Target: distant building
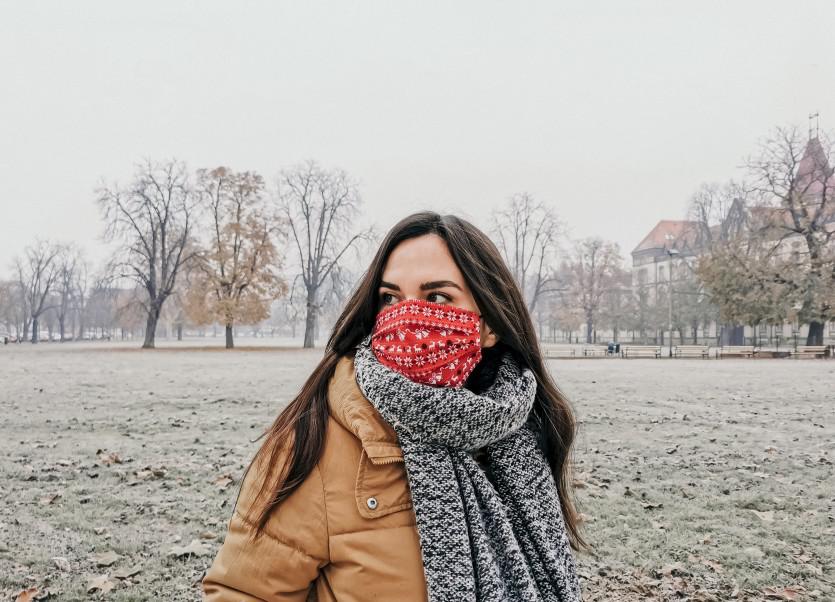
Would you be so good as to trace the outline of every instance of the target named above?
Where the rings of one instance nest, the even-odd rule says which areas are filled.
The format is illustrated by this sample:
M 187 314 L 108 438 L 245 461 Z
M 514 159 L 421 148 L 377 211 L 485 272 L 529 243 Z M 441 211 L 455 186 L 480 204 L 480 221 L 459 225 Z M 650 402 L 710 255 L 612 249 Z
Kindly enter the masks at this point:
M 756 222 L 776 224 L 775 231 L 776 252 L 783 255 L 802 253 L 805 244 L 800 235 L 780 228 L 780 224 L 791 225 L 791 213 L 785 209 L 774 207 L 751 207 L 747 211 L 740 200 L 733 202 L 723 223 L 711 226 L 707 232 L 702 222 L 687 220 L 660 220 L 632 251 L 632 290 L 655 305 L 665 293 L 672 275 L 672 288 L 676 292 L 676 282 L 683 283 L 692 273 L 697 259 L 708 247 L 708 241 L 719 239 L 746 225 L 748 218 Z M 730 344 L 750 344 L 754 339 L 772 344 L 797 339 L 804 342 L 809 326 L 761 324 L 756 334 L 750 326 L 723 329 L 718 323 L 704 324 L 698 338 L 703 342 Z M 810 137 L 797 170 L 797 178 L 808 197 L 813 199 L 824 191 L 819 170 L 830 170 L 825 153 L 817 137 Z M 823 228 L 835 232 L 835 202 L 823 203 L 823 210 L 829 214 L 822 217 Z M 835 342 L 835 321 L 824 326 L 824 341 L 830 343 Z M 663 338 L 667 326 L 660 326 L 656 336 L 656 342 Z M 808 204 L 811 211 L 818 210 L 822 203 L 813 201 Z M 835 176 L 833 176 L 826 186 L 835 192 Z

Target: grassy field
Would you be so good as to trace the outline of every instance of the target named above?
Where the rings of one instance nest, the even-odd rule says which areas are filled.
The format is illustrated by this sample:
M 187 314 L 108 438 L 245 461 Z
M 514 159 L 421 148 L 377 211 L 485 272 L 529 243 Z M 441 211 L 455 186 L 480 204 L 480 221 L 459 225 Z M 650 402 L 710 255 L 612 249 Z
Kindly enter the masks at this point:
M 259 443 L 254 442 L 314 366 L 321 351 L 296 349 L 198 350 L 183 345 L 149 352 L 124 346 L 42 344 L 0 347 L 0 599 L 15 600 L 22 590 L 37 588 L 35 599 L 76 600 L 200 600 L 199 581 L 223 538 L 241 472 Z M 574 405 L 580 422 L 575 488 L 592 552 L 577 557 L 585 600 L 818 600 L 835 601 L 835 470 L 835 360 L 635 360 L 551 360 L 549 366 Z

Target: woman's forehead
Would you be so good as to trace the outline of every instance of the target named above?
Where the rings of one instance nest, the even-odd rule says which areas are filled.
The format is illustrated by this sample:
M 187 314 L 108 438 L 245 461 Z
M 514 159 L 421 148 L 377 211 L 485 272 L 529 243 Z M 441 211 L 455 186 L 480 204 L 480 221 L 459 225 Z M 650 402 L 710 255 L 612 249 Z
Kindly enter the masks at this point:
M 444 240 L 436 235 L 425 235 L 401 242 L 392 251 L 387 259 L 383 272 L 383 280 L 394 283 L 399 279 L 410 282 L 422 282 L 432 280 L 450 280 L 460 283 L 462 277 L 461 273 L 453 259 Z

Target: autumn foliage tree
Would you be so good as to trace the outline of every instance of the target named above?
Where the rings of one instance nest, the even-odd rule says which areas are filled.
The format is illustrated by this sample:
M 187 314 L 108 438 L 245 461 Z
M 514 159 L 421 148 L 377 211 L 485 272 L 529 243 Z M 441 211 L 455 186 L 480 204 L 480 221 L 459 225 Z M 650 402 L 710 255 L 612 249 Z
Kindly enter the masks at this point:
M 201 242 L 189 274 L 189 283 L 185 297 L 184 307 L 191 322 L 198 324 L 220 323 L 225 326 L 226 348 L 234 348 L 234 325 L 239 324 L 254 324 L 268 318 L 271 303 L 287 293 L 287 283 L 280 274 L 281 263 L 278 248 L 283 236 L 282 220 L 268 211 L 264 198 L 265 183 L 262 177 L 254 172 L 236 172 L 226 167 L 203 169 L 197 171 L 197 191 L 202 212 L 207 221 L 206 236 Z

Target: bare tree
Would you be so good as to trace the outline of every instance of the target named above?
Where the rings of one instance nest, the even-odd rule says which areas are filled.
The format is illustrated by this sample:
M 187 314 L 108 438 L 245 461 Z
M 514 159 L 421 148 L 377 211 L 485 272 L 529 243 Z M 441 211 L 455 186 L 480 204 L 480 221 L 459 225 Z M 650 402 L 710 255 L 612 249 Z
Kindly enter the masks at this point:
M 221 323 L 225 325 L 226 337 L 226 348 L 234 348 L 234 324 L 256 324 L 268 318 L 271 302 L 287 293 L 287 284 L 280 274 L 281 262 L 277 247 L 285 234 L 281 219 L 269 214 L 263 197 L 264 179 L 256 172 L 235 172 L 224 166 L 209 170 L 198 170 L 198 192 L 209 223 L 209 235 L 195 259 L 195 268 L 190 275 L 192 283 L 185 296 L 186 314 L 197 324 Z
M 302 274 L 300 273 L 294 277 L 287 295 L 276 302 L 273 306 L 276 320 L 279 319 L 290 327 L 290 336 L 295 339 L 298 324 L 305 318 L 306 312 L 306 294 L 303 290 L 303 285 L 301 284 Z M 271 321 L 272 326 L 278 325 L 278 322 Z
M 11 335 L 14 330 L 16 336 L 20 336 L 18 319 L 19 301 L 19 295 L 17 291 L 18 283 L 10 281 L 0 281 L 0 322 L 3 326 L 2 330 Z
M 344 266 L 338 265 L 332 272 L 326 283 L 323 286 L 320 304 L 322 308 L 321 316 L 327 324 L 332 324 L 338 319 L 345 302 L 348 298 L 354 285 L 358 282 L 359 276 L 351 270 Z
M 185 164 L 179 161 L 153 162 L 149 159 L 137 167 L 133 181 L 128 188 L 122 189 L 115 185 L 108 187 L 103 185 L 97 190 L 98 202 L 106 223 L 105 238 L 109 241 L 119 240 L 124 244 L 112 259 L 110 270 L 115 277 L 130 279 L 142 287 L 147 295 L 143 303 L 147 316 L 143 348 L 154 348 L 156 328 L 163 305 L 173 291 L 182 268 L 192 257 L 193 251 L 188 249 L 193 227 L 194 196 Z
M 563 227 L 551 208 L 536 200 L 529 193 L 519 193 L 510 198 L 503 209 L 494 211 L 492 215 L 492 233 L 497 241 L 497 246 L 511 270 L 520 289 L 526 298 L 529 311 L 533 312 L 542 296 L 556 290 L 556 280 L 553 265 Z
M 687 211 L 689 220 L 697 231 L 695 236 L 681 236 L 684 241 L 693 240 L 698 249 L 693 249 L 702 252 L 708 252 L 718 244 L 734 239 L 746 232 L 749 224 L 747 211 L 749 192 L 744 183 L 731 180 L 722 184 L 716 183 L 704 183 L 690 198 Z
M 810 135 L 808 139 L 795 127 L 778 127 L 770 138 L 761 144 L 759 154 L 748 160 L 748 167 L 753 179 L 753 190 L 760 196 L 754 233 L 771 243 L 768 252 L 772 267 L 769 279 L 783 286 L 799 307 L 797 317 L 800 322 L 809 324 L 807 345 L 822 345 L 824 324 L 835 317 L 835 309 L 831 302 L 835 285 L 835 252 L 831 243 L 835 240 L 835 175 L 832 136 Z
M 39 319 L 51 306 L 47 303 L 60 274 L 58 259 L 62 246 L 46 241 L 39 240 L 33 245 L 29 246 L 25 249 L 23 257 L 16 257 L 15 263 L 25 316 L 24 320 L 23 337 L 27 338 L 27 330 L 31 321 L 32 332 L 30 341 L 34 343 L 38 343 L 40 330 Z
M 320 294 L 322 287 L 343 256 L 356 242 L 373 236 L 372 228 L 351 234 L 354 220 L 358 214 L 361 201 L 357 185 L 343 170 L 322 168 L 314 161 L 309 161 L 285 171 L 279 175 L 277 197 L 280 214 L 284 216 L 290 229 L 290 244 L 295 247 L 300 272 L 306 295 L 306 310 L 304 348 L 314 347 L 316 327 L 321 310 Z
M 567 283 L 575 305 L 582 309 L 586 325 L 586 343 L 593 343 L 593 333 L 603 297 L 612 287 L 619 286 L 618 276 L 622 263 L 618 245 L 598 238 L 589 238 L 575 242 L 572 259 L 568 262 L 569 283 Z
M 73 285 L 73 295 L 77 321 L 77 340 L 83 340 L 85 332 L 87 320 L 87 305 L 90 292 L 90 266 L 89 262 L 85 260 L 76 266 Z
M 56 297 L 55 312 L 58 323 L 60 341 L 66 340 L 66 321 L 76 301 L 77 283 L 83 269 L 84 259 L 80 249 L 74 244 L 62 246 L 58 259 L 58 273 L 57 286 L 55 292 Z
M 637 309 L 631 287 L 631 273 L 622 267 L 619 262 L 611 268 L 608 280 L 601 296 L 598 321 L 606 327 L 611 328 L 613 341 L 618 343 L 621 330 L 626 330 Z

